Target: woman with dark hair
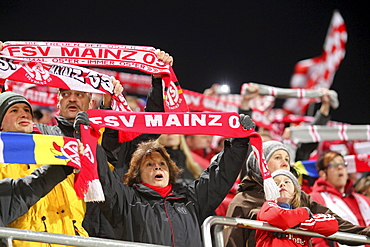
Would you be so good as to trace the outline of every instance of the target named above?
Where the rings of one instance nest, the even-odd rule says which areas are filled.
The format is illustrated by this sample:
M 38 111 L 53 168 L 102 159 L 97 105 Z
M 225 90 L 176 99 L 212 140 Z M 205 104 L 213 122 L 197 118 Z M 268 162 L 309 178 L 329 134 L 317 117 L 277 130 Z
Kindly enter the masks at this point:
M 156 141 L 150 141 L 139 144 L 138 148 L 133 154 L 128 171 L 124 178 L 124 183 L 110 171 L 108 165 L 99 165 L 99 175 L 105 197 L 105 203 L 99 203 L 101 210 L 112 225 L 123 224 L 122 240 L 172 246 L 202 246 L 200 227 L 206 217 L 211 215 L 222 201 L 234 183 L 246 158 L 249 145 L 249 138 L 236 138 L 231 141 L 226 141 L 224 149 L 198 179 L 186 186 L 177 183 L 176 181 L 181 171 L 171 159 L 165 148 Z M 245 129 L 252 128 L 254 124 L 249 116 L 240 115 L 240 121 Z M 103 150 L 98 149 L 98 154 Z

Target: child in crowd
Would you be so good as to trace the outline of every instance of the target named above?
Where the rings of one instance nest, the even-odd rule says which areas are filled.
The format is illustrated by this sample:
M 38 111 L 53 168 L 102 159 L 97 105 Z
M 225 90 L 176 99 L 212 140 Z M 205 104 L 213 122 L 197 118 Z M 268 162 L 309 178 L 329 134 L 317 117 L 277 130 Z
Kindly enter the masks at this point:
M 316 232 L 325 236 L 330 236 L 338 231 L 338 222 L 332 215 L 326 214 L 312 214 L 309 208 L 305 207 L 301 207 L 300 196 L 301 190 L 298 181 L 294 175 L 289 171 L 280 169 L 272 173 L 273 178 L 280 190 L 280 197 L 275 201 L 266 201 L 263 205 L 257 216 L 257 220 L 264 221 L 283 230 L 295 227 L 302 229 Z M 307 236 L 260 230 L 256 230 L 256 246 L 310 246 L 309 244 L 311 237 Z

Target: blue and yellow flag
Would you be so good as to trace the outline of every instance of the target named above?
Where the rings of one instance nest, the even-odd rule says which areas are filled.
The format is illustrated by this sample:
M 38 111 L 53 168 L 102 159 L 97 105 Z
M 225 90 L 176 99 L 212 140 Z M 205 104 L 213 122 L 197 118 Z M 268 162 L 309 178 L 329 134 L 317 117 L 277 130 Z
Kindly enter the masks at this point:
M 318 173 L 316 169 L 316 160 L 307 160 L 303 161 L 299 161 L 295 163 L 294 167 L 298 172 L 300 174 L 306 175 L 312 177 L 319 177 Z
M 74 138 L 58 136 L 33 134 L 6 132 L 2 132 L 0 135 L 0 163 L 36 164 L 43 165 L 47 164 L 54 165 L 68 165 L 79 169 L 81 168 L 80 161 L 80 157 L 78 151 L 78 141 Z

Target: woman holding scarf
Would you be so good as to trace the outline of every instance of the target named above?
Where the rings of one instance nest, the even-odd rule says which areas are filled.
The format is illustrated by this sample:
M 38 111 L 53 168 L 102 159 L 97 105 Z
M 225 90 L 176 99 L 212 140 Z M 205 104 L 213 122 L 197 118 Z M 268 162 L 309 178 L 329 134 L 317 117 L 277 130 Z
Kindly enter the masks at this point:
M 99 175 L 106 201 L 100 204 L 102 212 L 113 225 L 120 224 L 124 226 L 122 240 L 172 246 L 202 246 L 200 227 L 206 217 L 211 215 L 226 195 L 235 181 L 246 158 L 249 145 L 249 138 L 236 138 L 231 141 L 226 141 L 224 150 L 218 156 L 214 162 L 203 172 L 199 178 L 189 185 L 185 186 L 176 183 L 176 179 L 181 171 L 171 159 L 165 148 L 156 141 L 152 141 L 141 143 L 133 155 L 128 173 L 125 175 L 124 184 L 113 175 L 108 166 L 99 166 Z M 254 126 L 249 116 L 240 115 L 240 122 L 246 130 Z

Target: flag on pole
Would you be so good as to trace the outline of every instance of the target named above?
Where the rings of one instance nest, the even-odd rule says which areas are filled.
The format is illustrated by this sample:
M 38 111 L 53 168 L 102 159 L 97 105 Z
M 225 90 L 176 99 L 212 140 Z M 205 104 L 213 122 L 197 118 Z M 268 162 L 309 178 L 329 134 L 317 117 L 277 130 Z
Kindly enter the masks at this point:
M 295 66 L 294 72 L 290 84 L 291 88 L 297 88 L 312 89 L 325 88 L 329 89 L 332 84 L 334 76 L 345 55 L 345 47 L 347 39 L 347 33 L 345 24 L 342 17 L 338 11 L 334 11 L 324 44 L 322 54 L 316 57 L 299 61 Z M 316 101 L 313 99 L 303 98 L 305 99 L 287 99 L 283 107 L 289 114 L 295 114 L 304 115 L 309 104 Z

